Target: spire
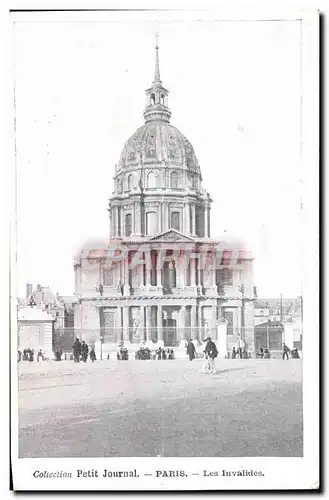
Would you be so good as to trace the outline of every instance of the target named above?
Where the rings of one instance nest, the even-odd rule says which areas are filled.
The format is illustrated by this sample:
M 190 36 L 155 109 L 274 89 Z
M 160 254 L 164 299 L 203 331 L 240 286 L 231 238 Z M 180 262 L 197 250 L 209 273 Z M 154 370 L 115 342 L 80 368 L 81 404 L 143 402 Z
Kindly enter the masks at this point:
M 171 113 L 168 107 L 168 91 L 162 86 L 162 82 L 160 78 L 159 60 L 159 56 L 158 51 L 159 51 L 158 40 L 159 35 L 156 32 L 155 59 L 155 65 L 154 78 L 151 87 L 146 90 L 147 101 L 146 106 L 144 113 L 145 122 L 157 121 L 168 122 L 170 121 Z
M 162 84 L 160 77 L 159 60 L 159 52 L 158 54 L 159 48 L 158 44 L 159 34 L 157 33 L 155 34 L 156 40 L 156 44 L 155 49 L 156 53 L 155 62 L 155 68 L 153 84 Z

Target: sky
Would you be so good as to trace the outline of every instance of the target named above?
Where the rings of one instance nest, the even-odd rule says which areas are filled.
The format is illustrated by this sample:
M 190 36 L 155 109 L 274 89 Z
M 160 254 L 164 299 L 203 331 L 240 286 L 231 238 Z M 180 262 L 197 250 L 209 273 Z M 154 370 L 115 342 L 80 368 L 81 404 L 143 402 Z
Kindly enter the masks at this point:
M 109 238 L 108 199 L 112 192 L 114 170 L 125 142 L 144 121 L 145 91 L 153 80 L 155 33 L 159 33 L 160 74 L 164 85 L 169 91 L 169 106 L 172 112 L 171 121 L 192 143 L 200 164 L 204 187 L 212 194 L 211 236 L 231 235 L 245 238 L 254 255 L 254 281 L 260 297 L 295 297 L 301 294 L 301 66 L 301 33 L 299 21 L 222 21 L 160 22 L 138 20 L 127 22 L 16 22 L 14 28 L 17 200 L 17 255 L 18 295 L 24 295 L 26 282 L 48 286 L 66 296 L 74 292 L 73 255 L 82 243 L 93 238 Z

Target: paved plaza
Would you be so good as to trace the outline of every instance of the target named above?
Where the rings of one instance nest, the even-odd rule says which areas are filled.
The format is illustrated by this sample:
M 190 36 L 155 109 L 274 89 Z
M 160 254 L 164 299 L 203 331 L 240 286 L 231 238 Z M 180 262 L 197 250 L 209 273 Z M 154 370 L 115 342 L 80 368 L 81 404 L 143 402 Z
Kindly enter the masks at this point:
M 110 360 L 96 363 L 76 364 L 72 362 L 19 363 L 19 457 L 95 457 L 154 456 L 179 457 L 192 456 L 209 457 L 280 456 L 293 457 L 302 456 L 303 445 L 302 406 L 302 360 L 217 360 L 217 373 L 213 375 L 201 374 L 202 360 L 126 361 Z

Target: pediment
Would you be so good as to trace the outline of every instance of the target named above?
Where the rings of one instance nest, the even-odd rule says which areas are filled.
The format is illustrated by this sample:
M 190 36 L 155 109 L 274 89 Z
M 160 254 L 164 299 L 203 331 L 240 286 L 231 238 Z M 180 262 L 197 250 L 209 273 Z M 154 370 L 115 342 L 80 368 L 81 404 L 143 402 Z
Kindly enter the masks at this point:
M 194 242 L 196 241 L 192 238 L 187 236 L 174 229 L 170 229 L 170 230 L 150 238 L 149 242 L 165 241 L 165 242 L 169 241 L 178 242 Z

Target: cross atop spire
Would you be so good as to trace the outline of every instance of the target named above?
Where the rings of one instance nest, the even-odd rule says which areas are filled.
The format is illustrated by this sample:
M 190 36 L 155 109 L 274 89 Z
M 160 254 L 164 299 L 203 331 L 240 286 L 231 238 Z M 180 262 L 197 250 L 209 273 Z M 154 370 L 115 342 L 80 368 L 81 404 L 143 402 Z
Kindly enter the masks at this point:
M 162 83 L 160 78 L 159 59 L 159 53 L 158 55 L 159 48 L 158 44 L 159 40 L 159 34 L 157 33 L 155 34 L 156 42 L 155 49 L 156 53 L 155 64 L 155 68 L 153 84 L 159 83 L 160 84 Z

